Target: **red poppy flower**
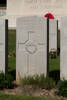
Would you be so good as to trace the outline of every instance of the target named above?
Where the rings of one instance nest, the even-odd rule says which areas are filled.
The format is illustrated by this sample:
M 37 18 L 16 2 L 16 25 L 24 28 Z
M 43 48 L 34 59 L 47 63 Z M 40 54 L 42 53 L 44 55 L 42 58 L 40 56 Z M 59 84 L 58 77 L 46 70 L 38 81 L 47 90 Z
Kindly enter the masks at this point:
M 49 13 L 48 13 L 45 15 L 43 16 L 50 19 L 54 19 L 54 18 L 53 14 Z

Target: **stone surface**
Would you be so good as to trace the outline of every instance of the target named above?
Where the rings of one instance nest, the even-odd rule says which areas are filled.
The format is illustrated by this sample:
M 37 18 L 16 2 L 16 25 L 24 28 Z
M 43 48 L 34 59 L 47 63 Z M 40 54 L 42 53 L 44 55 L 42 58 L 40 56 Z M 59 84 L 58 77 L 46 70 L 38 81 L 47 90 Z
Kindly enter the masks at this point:
M 0 8 L 0 16 L 5 16 L 6 14 L 6 8 Z
M 61 18 L 61 34 L 60 39 L 61 37 L 60 50 L 60 75 L 61 79 L 66 79 L 67 81 L 67 17 L 63 17 L 65 18 Z
M 57 20 L 51 19 L 49 21 L 49 50 L 50 52 L 52 48 L 53 49 L 57 50 Z
M 5 19 L 0 18 L 0 72 L 3 72 L 1 71 L 5 72 Z
M 23 17 L 18 19 L 17 22 L 17 35 L 16 39 L 17 37 L 16 42 L 16 76 L 18 81 L 19 77 L 24 77 L 26 74 L 26 76 L 29 75 L 34 75 L 39 74 L 37 75 L 44 74 L 46 77 L 47 71 L 47 19 L 41 17 L 33 16 L 28 17 L 30 16 L 26 17 Z
M 49 12 L 53 13 L 53 15 L 54 15 L 56 19 L 60 19 L 61 16 L 66 16 L 67 14 L 67 0 L 19 0 L 21 1 L 17 0 L 7 0 L 7 17 L 9 20 L 9 27 L 16 27 L 16 20 L 18 17 L 32 15 L 38 15 L 42 16 L 40 15 L 45 16 L 43 15 Z

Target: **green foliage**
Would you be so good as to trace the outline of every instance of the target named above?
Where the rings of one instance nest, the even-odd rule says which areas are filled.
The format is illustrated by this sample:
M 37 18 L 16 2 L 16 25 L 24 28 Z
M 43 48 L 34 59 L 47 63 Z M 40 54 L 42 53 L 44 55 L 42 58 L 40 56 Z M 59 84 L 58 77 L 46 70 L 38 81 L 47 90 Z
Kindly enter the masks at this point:
M 41 88 L 46 89 L 50 89 L 54 88 L 55 84 L 54 80 L 52 78 L 46 77 L 45 79 L 45 76 L 43 74 L 39 76 L 38 75 L 25 77 L 22 79 L 22 84 L 25 85 L 35 85 Z
M 41 97 L 35 97 L 22 95 L 12 95 L 0 94 L 0 100 L 65 100 L 63 99 L 58 99 L 55 97 L 56 98 L 51 98 L 47 97 L 49 98 Z
M 4 86 L 5 84 L 4 85 L 5 75 L 2 73 L 0 73 L 0 89 L 2 89 L 6 87 Z
M 11 75 L 7 74 L 5 76 L 4 85 L 5 83 L 5 88 L 13 88 L 13 82 L 12 84 L 13 80 L 13 77 Z
M 44 75 L 41 75 L 39 78 L 39 86 L 40 88 L 49 89 L 47 90 L 54 88 L 55 86 L 55 82 L 52 78 L 46 77 L 45 79 Z
M 63 80 L 65 81 L 59 81 L 58 86 L 57 85 L 58 90 L 57 94 L 61 96 L 67 97 L 67 80 Z
M 5 75 L 4 73 L 0 73 L 0 89 L 8 88 L 12 88 L 13 86 L 12 82 L 13 80 L 12 76 L 7 74 Z
M 13 78 L 15 81 L 16 77 L 16 58 L 14 57 L 9 57 L 8 60 L 8 74 L 10 74 Z

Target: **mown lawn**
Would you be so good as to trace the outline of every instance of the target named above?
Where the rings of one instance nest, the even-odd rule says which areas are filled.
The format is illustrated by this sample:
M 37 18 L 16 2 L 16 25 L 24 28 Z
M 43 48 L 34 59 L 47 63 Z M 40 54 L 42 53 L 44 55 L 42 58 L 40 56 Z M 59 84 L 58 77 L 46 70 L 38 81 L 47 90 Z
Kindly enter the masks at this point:
M 16 66 L 16 57 L 9 57 L 8 60 L 8 64 L 10 68 L 13 67 L 15 68 Z
M 14 51 L 16 51 L 16 30 L 8 30 L 8 53 L 10 53 Z M 16 66 L 16 57 L 8 57 L 8 67 L 10 67 L 15 68 Z
M 16 30 L 8 30 L 8 53 L 12 52 L 12 51 L 16 50 Z
M 16 51 L 16 30 L 8 30 L 8 54 L 9 54 L 14 51 Z M 12 75 L 14 78 L 15 80 L 16 70 L 16 57 L 8 57 L 8 73 Z
M 51 71 L 56 70 L 60 70 L 60 57 L 59 56 L 55 59 L 51 59 L 50 57 L 49 66 L 49 70 Z
M 25 96 L 21 95 L 10 95 L 0 94 L 0 100 L 63 100 L 65 99 L 60 99 L 52 98 L 54 99 L 50 98 L 38 97 Z

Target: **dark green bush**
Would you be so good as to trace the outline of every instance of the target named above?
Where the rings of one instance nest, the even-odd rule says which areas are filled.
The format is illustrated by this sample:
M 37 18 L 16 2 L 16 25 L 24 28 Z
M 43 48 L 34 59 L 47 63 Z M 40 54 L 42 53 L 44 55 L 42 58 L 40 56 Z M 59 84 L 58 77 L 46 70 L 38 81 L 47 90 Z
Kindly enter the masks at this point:
M 39 79 L 39 87 L 45 89 L 49 89 L 47 90 L 54 88 L 55 86 L 55 82 L 52 78 L 46 77 L 45 79 L 44 75 L 41 75 Z
M 44 78 L 46 77 L 43 75 L 39 75 L 41 76 L 35 75 L 37 76 L 32 76 L 24 77 L 22 80 L 22 84 L 25 85 L 35 85 L 39 87 L 39 88 L 48 89 L 52 89 L 55 85 L 55 83 L 53 79 L 48 77 Z
M 5 88 L 13 88 L 13 82 L 12 84 L 13 80 L 13 77 L 11 75 L 7 74 L 6 76 L 5 74 L 5 81 L 4 79 Z
M 35 79 L 34 81 L 34 77 L 30 76 L 26 77 L 25 76 L 22 80 L 23 85 L 31 85 L 32 84 L 33 86 Z
M 5 84 L 4 83 L 5 77 L 4 73 L 0 73 L 0 89 L 1 89 L 5 88 Z
M 58 90 L 57 94 L 64 97 L 67 97 L 67 80 L 63 80 L 65 81 L 59 81 L 58 85 L 57 86 Z
M 6 76 L 4 73 L 0 73 L 0 89 L 8 88 L 12 88 L 13 86 L 13 82 L 12 84 L 13 79 L 12 76 L 7 74 Z

